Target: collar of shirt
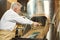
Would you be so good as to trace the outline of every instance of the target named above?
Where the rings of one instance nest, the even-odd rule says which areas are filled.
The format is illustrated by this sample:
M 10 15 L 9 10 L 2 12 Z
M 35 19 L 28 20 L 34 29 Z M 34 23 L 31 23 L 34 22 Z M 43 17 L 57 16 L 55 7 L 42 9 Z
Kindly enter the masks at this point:
M 9 8 L 11 9 L 8 9 L 14 13 L 18 14 L 14 11 L 13 10 L 13 9 Z

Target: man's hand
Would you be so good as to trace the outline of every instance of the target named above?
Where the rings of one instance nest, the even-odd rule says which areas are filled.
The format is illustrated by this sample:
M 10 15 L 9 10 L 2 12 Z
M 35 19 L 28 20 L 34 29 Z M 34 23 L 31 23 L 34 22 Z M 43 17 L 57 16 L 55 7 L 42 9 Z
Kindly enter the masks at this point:
M 42 25 L 42 24 L 37 22 L 33 22 L 33 26 L 36 27 Z

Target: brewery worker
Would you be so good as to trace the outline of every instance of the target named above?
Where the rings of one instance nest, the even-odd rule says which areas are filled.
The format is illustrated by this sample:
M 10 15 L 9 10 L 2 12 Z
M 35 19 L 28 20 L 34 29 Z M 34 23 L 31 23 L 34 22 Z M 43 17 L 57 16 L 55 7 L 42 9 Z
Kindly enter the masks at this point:
M 28 24 L 32 25 L 33 23 L 34 26 L 41 25 L 39 23 L 35 22 L 32 21 L 28 19 L 29 20 L 24 19 L 23 17 L 18 15 L 20 12 L 21 14 L 21 9 L 22 5 L 20 3 L 16 2 L 14 2 L 13 4 L 12 2 L 10 9 L 5 12 L 1 19 L 0 28 L 0 40 L 10 40 L 13 36 L 14 38 L 15 33 L 12 31 L 15 29 L 16 23 L 23 24 Z

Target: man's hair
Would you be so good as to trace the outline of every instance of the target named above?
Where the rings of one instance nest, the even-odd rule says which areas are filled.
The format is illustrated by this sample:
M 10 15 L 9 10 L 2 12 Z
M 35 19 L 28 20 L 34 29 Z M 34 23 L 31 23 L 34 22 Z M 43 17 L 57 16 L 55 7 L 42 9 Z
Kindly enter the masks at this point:
M 11 5 L 11 9 L 13 9 L 13 8 L 18 6 L 22 7 L 22 5 L 18 2 L 13 2 Z

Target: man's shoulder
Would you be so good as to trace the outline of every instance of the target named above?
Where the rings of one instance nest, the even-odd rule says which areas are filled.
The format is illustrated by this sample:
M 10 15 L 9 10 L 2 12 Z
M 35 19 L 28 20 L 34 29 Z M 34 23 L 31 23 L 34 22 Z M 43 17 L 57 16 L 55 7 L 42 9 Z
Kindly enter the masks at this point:
M 10 10 L 6 10 L 5 13 L 11 12 L 10 11 Z
M 5 14 L 9 14 L 13 13 L 10 9 L 6 11 Z

